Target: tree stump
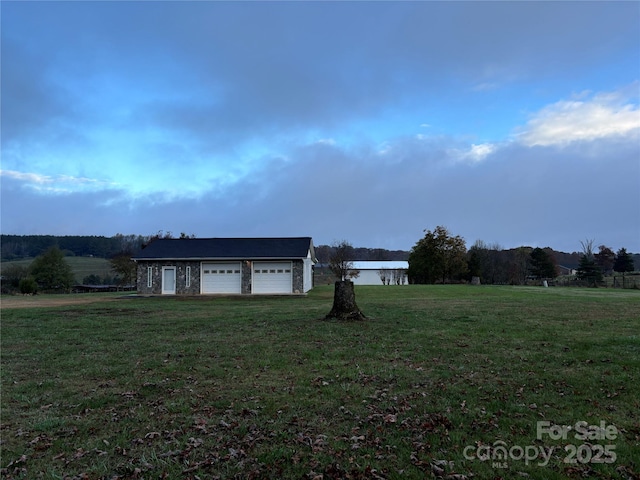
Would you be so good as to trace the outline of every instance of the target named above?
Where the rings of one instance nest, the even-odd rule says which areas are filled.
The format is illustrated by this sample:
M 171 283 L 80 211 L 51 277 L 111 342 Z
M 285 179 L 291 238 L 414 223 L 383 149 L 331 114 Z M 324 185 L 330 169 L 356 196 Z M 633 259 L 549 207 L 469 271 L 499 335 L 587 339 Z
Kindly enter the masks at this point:
M 363 320 L 367 318 L 365 316 L 360 310 L 356 304 L 355 299 L 354 284 L 349 280 L 335 281 L 334 300 L 332 310 L 326 315 L 325 319 L 352 320 Z

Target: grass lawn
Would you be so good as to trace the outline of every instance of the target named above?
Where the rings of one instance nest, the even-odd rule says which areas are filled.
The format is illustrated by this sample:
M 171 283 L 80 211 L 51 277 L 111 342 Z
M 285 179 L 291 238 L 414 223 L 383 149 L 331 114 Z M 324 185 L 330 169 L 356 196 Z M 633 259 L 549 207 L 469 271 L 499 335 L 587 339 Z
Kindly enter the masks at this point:
M 321 286 L 305 297 L 110 298 L 94 304 L 36 308 L 3 308 L 1 339 L 1 478 L 83 479 L 342 478 L 564 479 L 569 478 L 640 478 L 640 291 L 556 288 L 444 286 L 356 287 L 356 301 L 369 320 L 357 324 L 320 320 L 331 308 L 333 287 Z

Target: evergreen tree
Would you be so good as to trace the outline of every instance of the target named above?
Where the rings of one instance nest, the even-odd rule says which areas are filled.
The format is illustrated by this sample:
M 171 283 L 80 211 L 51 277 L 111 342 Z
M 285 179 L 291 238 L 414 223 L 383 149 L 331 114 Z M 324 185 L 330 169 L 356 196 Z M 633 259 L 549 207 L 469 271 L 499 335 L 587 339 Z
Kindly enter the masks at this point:
M 633 258 L 631 254 L 627 252 L 625 248 L 622 248 L 617 252 L 613 268 L 614 271 L 623 273 L 630 272 L 634 271 L 635 269 Z
M 550 278 L 555 278 L 557 275 L 556 270 L 556 266 L 551 255 L 541 248 L 534 248 L 530 255 L 530 274 L 539 279 Z
M 593 250 L 593 240 L 588 240 L 585 242 L 581 242 L 583 247 L 583 254 L 581 255 L 580 262 L 577 272 L 577 277 L 582 280 L 586 281 L 590 286 L 597 286 L 597 284 L 602 282 L 603 277 L 601 269 L 596 260 Z

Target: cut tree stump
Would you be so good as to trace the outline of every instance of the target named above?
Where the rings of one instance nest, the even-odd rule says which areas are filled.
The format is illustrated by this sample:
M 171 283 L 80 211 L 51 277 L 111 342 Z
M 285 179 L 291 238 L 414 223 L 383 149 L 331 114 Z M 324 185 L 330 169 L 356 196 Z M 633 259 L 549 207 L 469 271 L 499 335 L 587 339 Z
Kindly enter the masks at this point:
M 335 282 L 334 299 L 332 310 L 326 315 L 325 319 L 333 319 L 355 321 L 365 320 L 366 316 L 361 312 L 355 301 L 354 283 L 349 280 Z

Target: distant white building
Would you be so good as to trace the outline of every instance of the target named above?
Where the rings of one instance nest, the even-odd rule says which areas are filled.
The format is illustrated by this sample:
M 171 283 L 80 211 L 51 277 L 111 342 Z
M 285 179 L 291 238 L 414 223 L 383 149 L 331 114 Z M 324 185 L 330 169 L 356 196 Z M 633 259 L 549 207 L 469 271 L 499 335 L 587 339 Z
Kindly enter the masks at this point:
M 355 285 L 401 285 L 408 284 L 407 274 L 408 266 L 408 261 L 354 261 L 353 268 L 360 271 L 359 277 L 351 279 Z

